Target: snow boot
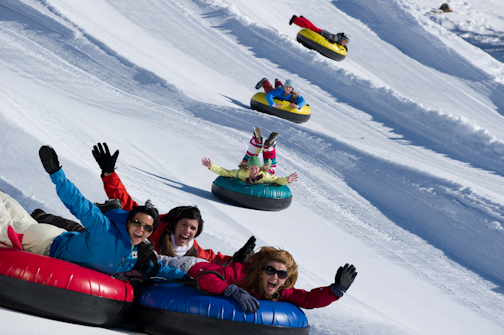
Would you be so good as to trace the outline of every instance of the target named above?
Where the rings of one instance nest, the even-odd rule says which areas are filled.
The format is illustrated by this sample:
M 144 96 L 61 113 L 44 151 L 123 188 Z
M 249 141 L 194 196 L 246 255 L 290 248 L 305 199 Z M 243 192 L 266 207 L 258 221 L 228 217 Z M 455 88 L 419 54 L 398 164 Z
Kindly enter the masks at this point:
M 262 83 L 267 80 L 267 78 L 263 78 L 256 84 L 255 89 L 259 90 L 257 89 L 260 89 L 262 87 Z
M 39 208 L 35 209 L 31 214 L 31 217 L 36 220 L 39 217 L 43 215 L 46 215 L 45 211 Z
M 267 140 L 265 141 L 264 146 L 266 148 L 268 148 L 275 144 L 276 141 L 278 137 L 278 133 L 276 132 L 272 132 L 269 136 Z
M 258 143 L 262 143 L 262 136 L 261 131 L 258 127 L 254 127 L 254 136 L 256 140 Z
M 289 23 L 289 25 L 293 25 L 292 24 L 296 17 L 297 19 L 297 16 L 295 15 L 293 15 L 290 20 Z

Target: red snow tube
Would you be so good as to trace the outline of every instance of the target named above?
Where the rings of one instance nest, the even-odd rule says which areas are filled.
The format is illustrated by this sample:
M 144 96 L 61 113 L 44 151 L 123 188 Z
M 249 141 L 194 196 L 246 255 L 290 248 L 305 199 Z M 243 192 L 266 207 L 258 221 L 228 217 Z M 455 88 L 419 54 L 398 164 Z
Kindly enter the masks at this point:
M 133 288 L 128 282 L 116 279 L 109 275 L 86 268 L 65 261 L 12 248 L 0 244 L 0 306 L 44 317 L 70 322 L 95 326 L 113 326 L 124 322 L 132 309 L 134 293 Z

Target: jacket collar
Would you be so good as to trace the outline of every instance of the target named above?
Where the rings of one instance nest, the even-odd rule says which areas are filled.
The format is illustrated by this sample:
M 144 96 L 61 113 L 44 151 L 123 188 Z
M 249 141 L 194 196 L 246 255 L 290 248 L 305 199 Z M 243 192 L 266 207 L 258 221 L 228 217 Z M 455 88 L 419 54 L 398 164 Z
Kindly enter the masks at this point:
M 130 245 L 130 249 L 132 245 L 131 239 L 128 233 L 127 228 L 127 218 L 129 214 L 129 211 L 125 211 L 121 209 L 113 209 L 104 213 L 105 216 L 110 219 L 111 223 L 117 228 L 121 236 L 124 241 L 129 241 Z

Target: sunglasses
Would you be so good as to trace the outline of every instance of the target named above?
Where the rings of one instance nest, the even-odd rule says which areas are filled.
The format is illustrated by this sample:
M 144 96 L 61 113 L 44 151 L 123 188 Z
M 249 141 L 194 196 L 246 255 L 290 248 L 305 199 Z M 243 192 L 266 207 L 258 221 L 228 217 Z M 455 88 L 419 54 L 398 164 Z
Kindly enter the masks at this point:
M 134 219 L 129 222 L 134 226 L 139 228 L 143 226 L 144 231 L 146 231 L 148 233 L 152 232 L 154 228 L 153 227 L 152 225 L 142 225 L 142 221 L 141 223 L 137 218 Z
M 287 271 L 283 270 L 278 270 L 271 266 L 267 266 L 264 271 L 269 275 L 273 275 L 276 273 L 279 279 L 283 279 L 287 278 Z

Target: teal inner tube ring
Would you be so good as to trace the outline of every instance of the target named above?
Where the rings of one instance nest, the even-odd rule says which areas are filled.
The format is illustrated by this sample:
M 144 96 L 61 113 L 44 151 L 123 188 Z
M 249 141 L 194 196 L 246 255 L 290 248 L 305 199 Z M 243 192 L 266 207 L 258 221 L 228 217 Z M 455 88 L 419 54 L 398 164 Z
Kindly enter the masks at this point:
M 292 201 L 292 195 L 288 186 L 275 184 L 260 184 L 250 185 L 238 179 L 219 176 L 212 184 L 212 193 L 219 199 L 230 204 L 246 208 L 256 209 L 270 211 L 279 211 L 288 208 Z

